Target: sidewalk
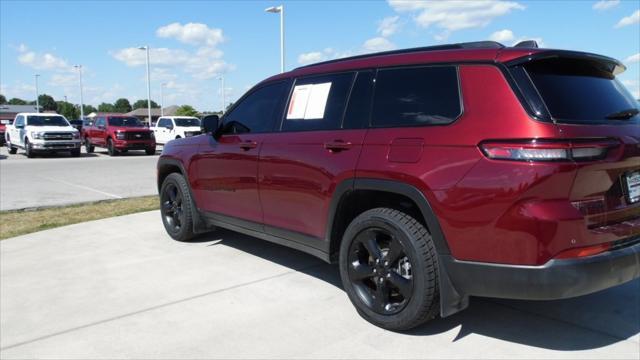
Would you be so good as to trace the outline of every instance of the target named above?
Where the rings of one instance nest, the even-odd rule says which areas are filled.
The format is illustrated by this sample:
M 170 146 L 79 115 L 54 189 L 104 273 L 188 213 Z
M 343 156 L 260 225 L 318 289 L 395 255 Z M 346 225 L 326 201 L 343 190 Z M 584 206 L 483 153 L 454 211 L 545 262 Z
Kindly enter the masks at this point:
M 306 254 L 228 231 L 221 230 L 191 243 L 176 243 L 165 234 L 157 210 L 69 226 L 0 241 L 0 355 L 1 359 L 30 358 L 340 358 L 620 358 L 638 359 L 640 355 L 640 280 L 607 291 L 571 300 L 546 302 L 511 301 L 473 298 L 469 309 L 452 317 L 434 321 L 408 334 L 395 333 L 379 329 L 361 319 L 341 289 L 336 266 L 328 265 Z

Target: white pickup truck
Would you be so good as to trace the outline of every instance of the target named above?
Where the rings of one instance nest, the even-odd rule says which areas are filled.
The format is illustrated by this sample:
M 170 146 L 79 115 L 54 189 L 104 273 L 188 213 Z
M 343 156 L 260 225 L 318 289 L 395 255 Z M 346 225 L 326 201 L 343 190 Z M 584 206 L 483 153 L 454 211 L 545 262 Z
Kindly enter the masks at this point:
M 38 153 L 50 153 L 64 151 L 71 152 L 72 156 L 76 157 L 80 156 L 81 143 L 79 131 L 73 128 L 64 116 L 58 114 L 42 113 L 18 113 L 15 118 L 13 124 L 6 126 L 5 141 L 10 154 L 16 154 L 19 148 L 24 149 L 27 157 L 32 158 Z
M 171 140 L 199 135 L 201 134 L 201 123 L 199 119 L 195 117 L 181 116 L 165 116 L 158 119 L 156 126 L 152 128 L 157 143 L 164 145 Z

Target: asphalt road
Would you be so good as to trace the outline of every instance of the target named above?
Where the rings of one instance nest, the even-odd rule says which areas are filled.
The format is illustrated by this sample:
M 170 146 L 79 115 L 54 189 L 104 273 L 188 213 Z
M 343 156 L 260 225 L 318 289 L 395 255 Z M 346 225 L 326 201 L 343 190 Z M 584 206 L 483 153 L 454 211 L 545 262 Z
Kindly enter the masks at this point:
M 567 358 L 640 359 L 640 280 L 602 292 L 570 300 L 539 302 L 513 301 L 473 298 L 469 309 L 450 317 L 431 322 L 409 333 L 394 333 L 374 327 L 359 317 L 341 288 L 336 266 L 326 264 L 308 255 L 246 236 L 222 230 L 201 237 L 196 243 L 173 242 L 164 232 L 157 211 L 73 225 L 0 241 L 0 358 L 144 358 L 151 359 L 186 358 Z
M 155 182 L 156 172 L 155 168 L 158 156 L 148 156 L 142 151 L 132 151 L 117 157 L 109 157 L 104 150 L 91 154 L 82 153 L 81 158 L 73 158 L 65 154 L 28 159 L 21 150 L 15 155 L 9 155 L 5 146 L 0 149 L 0 210 L 7 210 L 68 204 L 100 200 L 121 198 L 157 194 Z

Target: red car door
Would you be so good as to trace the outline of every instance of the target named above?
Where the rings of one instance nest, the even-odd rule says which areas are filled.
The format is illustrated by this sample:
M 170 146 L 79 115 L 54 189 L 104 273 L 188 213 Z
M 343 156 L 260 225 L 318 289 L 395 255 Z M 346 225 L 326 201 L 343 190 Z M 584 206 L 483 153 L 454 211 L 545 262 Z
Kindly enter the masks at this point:
M 288 89 L 288 82 L 279 82 L 262 86 L 249 92 L 222 119 L 223 124 L 222 133 L 217 140 L 212 137 L 206 145 L 201 145 L 198 155 L 194 160 L 198 181 L 192 186 L 198 207 L 209 215 L 223 220 L 235 222 L 241 219 L 252 223 L 240 225 L 262 228 L 262 208 L 259 200 L 257 179 L 258 169 L 258 156 L 265 139 L 273 129 L 276 113 L 281 113 L 284 92 Z
M 358 73 L 346 73 L 297 79 L 283 119 L 280 132 L 271 135 L 265 140 L 260 154 L 259 177 L 260 195 L 264 212 L 265 231 L 273 235 L 300 239 L 310 246 L 320 249 L 327 245 L 322 242 L 325 237 L 331 196 L 340 182 L 355 177 L 355 171 L 365 135 L 369 116 L 373 76 L 371 70 Z M 307 107 L 305 116 L 295 106 Z M 309 114 L 309 108 L 325 110 Z

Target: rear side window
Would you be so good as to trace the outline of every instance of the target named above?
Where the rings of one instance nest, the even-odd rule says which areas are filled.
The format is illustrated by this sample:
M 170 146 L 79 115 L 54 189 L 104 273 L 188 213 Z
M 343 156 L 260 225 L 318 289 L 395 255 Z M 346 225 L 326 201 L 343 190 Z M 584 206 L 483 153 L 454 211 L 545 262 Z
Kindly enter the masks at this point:
M 353 72 L 298 79 L 296 82 L 290 98 L 285 117 L 282 126 L 282 131 L 301 131 L 341 129 L 342 121 L 347 100 L 354 76 Z
M 564 58 L 554 58 L 535 61 L 524 66 L 544 102 L 551 116 L 558 121 L 563 121 L 573 123 L 593 123 L 612 122 L 616 120 L 638 121 L 639 116 L 624 116 L 619 113 L 639 108 L 638 103 L 626 89 L 609 70 L 597 62 L 593 61 Z
M 348 129 L 355 129 L 368 127 L 371 110 L 371 102 L 373 90 L 373 71 L 362 71 L 357 74 L 356 79 L 350 94 L 348 104 L 343 123 L 343 128 Z
M 462 112 L 459 90 L 457 68 L 453 66 L 433 66 L 428 67 L 379 70 L 376 79 L 372 121 L 372 127 L 439 125 L 448 124 L 454 121 Z
M 269 132 L 273 130 L 275 121 L 282 112 L 282 106 L 286 91 L 289 87 L 289 82 L 280 82 L 261 87 L 247 96 L 227 114 L 222 118 L 226 128 L 224 134 L 241 133 L 254 133 Z

